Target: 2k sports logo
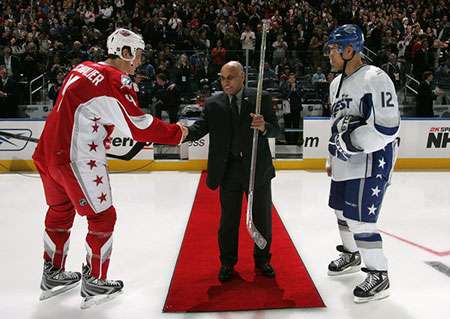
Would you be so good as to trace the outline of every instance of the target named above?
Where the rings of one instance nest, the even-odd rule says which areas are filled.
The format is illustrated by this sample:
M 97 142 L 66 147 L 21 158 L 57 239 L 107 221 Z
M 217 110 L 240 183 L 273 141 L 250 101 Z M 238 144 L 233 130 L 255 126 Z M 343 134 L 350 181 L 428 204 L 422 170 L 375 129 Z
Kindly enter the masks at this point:
M 450 127 L 431 127 L 428 133 L 427 146 L 425 147 L 430 148 L 446 148 L 450 147 Z
M 3 132 L 12 134 L 17 135 L 24 138 L 23 140 L 3 135 L 0 134 L 0 151 L 20 151 L 24 149 L 28 143 L 26 139 L 32 137 L 32 131 L 29 129 L 13 129 L 9 128 L 5 129 L 0 128 L 0 133 Z

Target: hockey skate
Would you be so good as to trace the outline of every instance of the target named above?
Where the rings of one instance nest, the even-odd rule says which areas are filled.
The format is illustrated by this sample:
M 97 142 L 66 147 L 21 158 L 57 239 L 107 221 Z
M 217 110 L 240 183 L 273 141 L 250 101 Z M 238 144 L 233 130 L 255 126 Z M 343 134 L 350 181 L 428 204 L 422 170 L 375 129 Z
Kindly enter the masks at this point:
M 389 289 L 390 285 L 388 276 L 387 271 L 370 270 L 366 268 L 360 269 L 368 275 L 365 280 L 355 288 L 353 292 L 354 296 L 354 303 L 363 303 L 368 302 L 374 300 L 378 300 L 386 298 L 390 295 Z
M 336 276 L 340 275 L 353 273 L 359 271 L 361 268 L 361 257 L 359 252 L 350 252 L 345 249 L 343 245 L 339 245 L 335 248 L 341 253 L 339 257 L 335 260 L 330 263 L 328 267 L 328 276 Z
M 91 270 L 89 265 L 83 265 L 83 271 L 81 291 L 81 295 L 83 299 L 81 306 L 81 309 L 86 309 L 92 307 L 90 306 L 98 305 L 111 300 L 118 295 L 122 293 L 123 282 L 119 280 L 112 280 L 100 279 L 90 276 Z
M 78 272 L 65 271 L 61 269 L 54 268 L 51 262 L 45 262 L 44 265 L 43 273 L 40 287 L 42 291 L 40 298 L 41 301 L 63 293 L 77 286 L 81 279 L 81 274 Z

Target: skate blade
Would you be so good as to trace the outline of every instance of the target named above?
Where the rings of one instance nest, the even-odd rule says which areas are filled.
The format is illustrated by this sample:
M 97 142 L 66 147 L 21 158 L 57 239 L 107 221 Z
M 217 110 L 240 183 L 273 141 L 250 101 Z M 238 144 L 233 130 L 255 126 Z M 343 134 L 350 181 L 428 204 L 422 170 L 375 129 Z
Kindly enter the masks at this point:
M 102 304 L 106 302 L 110 301 L 115 298 L 123 292 L 121 289 L 120 291 L 107 295 L 96 295 L 98 296 L 85 297 L 82 302 L 80 306 L 80 308 L 84 310 L 85 309 L 91 308 L 93 306 Z
M 355 273 L 360 271 L 361 269 L 361 265 L 357 265 L 359 266 L 353 266 L 346 269 L 344 271 L 336 272 L 328 270 L 328 276 L 338 276 Z
M 39 299 L 41 301 L 43 301 L 66 292 L 76 287 L 80 282 L 79 281 L 69 285 L 55 287 L 49 290 L 45 291 L 42 292 Z
M 354 296 L 354 302 L 358 304 L 365 303 L 372 301 L 385 299 L 386 298 L 390 296 L 390 292 L 388 288 L 387 290 L 383 290 L 383 291 L 371 297 L 363 298 Z

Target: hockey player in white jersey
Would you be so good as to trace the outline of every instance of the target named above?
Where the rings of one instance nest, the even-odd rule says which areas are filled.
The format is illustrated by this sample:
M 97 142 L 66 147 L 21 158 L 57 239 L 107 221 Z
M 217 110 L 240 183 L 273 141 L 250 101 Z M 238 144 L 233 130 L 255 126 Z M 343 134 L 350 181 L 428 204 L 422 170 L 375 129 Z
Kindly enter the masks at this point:
M 396 93 L 393 83 L 385 72 L 377 67 L 364 64 L 360 55 L 364 44 L 364 35 L 357 25 L 348 24 L 336 28 L 330 35 L 328 43 L 329 57 L 332 68 L 341 73 L 330 85 L 331 122 L 331 135 L 328 148 L 330 157 L 327 163 L 327 174 L 332 177 L 329 200 L 329 206 L 335 211 L 342 244 L 336 247 L 341 256 L 329 264 L 328 275 L 333 276 L 355 272 L 361 270 L 367 274 L 366 279 L 353 290 L 354 302 L 359 303 L 386 298 L 389 294 L 389 284 L 387 260 L 382 249 L 382 239 L 377 228 L 377 222 L 380 212 L 384 195 L 395 163 L 400 118 Z M 361 268 L 362 261 L 366 267 Z

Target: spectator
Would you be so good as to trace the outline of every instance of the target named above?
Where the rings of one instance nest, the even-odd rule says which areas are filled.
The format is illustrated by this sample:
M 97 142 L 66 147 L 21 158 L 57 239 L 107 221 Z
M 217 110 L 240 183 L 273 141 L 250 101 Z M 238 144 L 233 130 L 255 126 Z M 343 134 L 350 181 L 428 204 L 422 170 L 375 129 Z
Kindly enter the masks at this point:
M 224 36 L 223 43 L 225 49 L 226 47 L 227 53 L 227 61 L 230 60 L 236 60 L 241 57 L 242 57 L 242 53 L 238 55 L 238 50 L 239 50 L 241 46 L 239 33 L 236 31 L 236 27 L 233 25 L 229 25 L 226 35 Z
M 321 32 L 315 32 L 310 40 L 309 44 L 309 48 L 312 60 L 313 66 L 317 68 L 318 67 L 320 66 L 320 62 L 322 54 L 322 48 L 324 44 L 322 40 L 322 36 Z
M 8 74 L 7 69 L 5 65 L 0 65 L 0 118 L 14 118 L 19 116 L 18 105 L 17 96 L 18 98 L 18 92 L 16 83 Z
M 61 87 L 65 77 L 65 73 L 61 71 L 59 71 L 56 76 L 56 78 L 49 90 L 48 95 L 49 98 L 52 102 L 52 106 L 54 106 L 58 96 L 59 91 Z
M 226 54 L 226 49 L 222 47 L 222 42 L 219 38 L 217 41 L 216 47 L 213 48 L 211 52 L 211 57 L 213 66 L 215 71 L 218 72 L 220 68 L 225 62 Z
M 283 36 L 282 34 L 278 34 L 277 36 L 277 40 L 272 44 L 273 49 L 274 47 L 273 55 L 273 59 L 272 61 L 273 65 L 277 65 L 283 63 L 284 63 L 286 56 L 288 46 L 286 42 L 283 40 Z
M 321 67 L 317 67 L 317 69 L 316 73 L 313 74 L 312 79 L 312 83 L 314 84 L 318 84 L 320 82 L 326 82 L 326 77 L 324 73 L 322 71 Z
M 150 80 L 154 80 L 155 78 L 155 70 L 154 66 L 150 63 L 150 57 L 145 55 L 143 55 L 142 58 L 142 63 L 140 67 L 139 68 L 139 73 L 145 75 L 146 78 Z
M 150 103 L 151 102 L 152 84 L 149 79 L 146 73 L 143 69 L 139 69 L 136 73 L 135 78 L 134 76 L 134 81 L 136 84 L 138 100 L 139 100 L 139 104 L 143 110 L 147 113 L 149 113 Z
M 79 59 L 82 61 L 88 60 L 87 59 L 87 53 L 82 51 L 82 49 L 81 51 L 82 45 L 80 41 L 74 41 L 72 47 L 72 49 L 66 54 L 67 59 L 71 60 L 75 59 Z
M 207 33 L 204 29 L 200 34 L 200 38 L 198 42 L 198 47 L 200 50 L 209 51 L 209 49 L 211 45 L 211 43 L 207 36 Z
M 169 34 L 168 32 L 169 38 L 170 40 L 175 41 L 178 39 L 178 35 L 180 34 L 181 30 L 183 24 L 181 19 L 178 16 L 177 12 L 175 11 L 172 16 L 169 20 L 168 22 Z
M 9 77 L 16 79 L 20 76 L 20 63 L 19 59 L 15 56 L 11 55 L 12 51 L 10 47 L 6 46 L 3 50 L 3 56 L 1 60 L 0 59 L 0 64 L 5 65 Z
M 162 120 L 162 112 L 163 110 L 167 112 L 169 116 L 169 120 L 172 124 L 178 122 L 178 112 L 180 103 L 178 90 L 175 83 L 170 82 L 167 77 L 164 73 L 159 73 L 156 77 L 155 96 L 156 100 L 155 107 L 155 116 Z
M 210 67 L 209 62 L 207 57 L 203 57 L 199 66 L 196 71 L 195 76 L 197 87 L 198 89 L 203 88 L 206 84 L 210 88 L 213 82 L 218 79 L 218 74 L 214 69 Z
M 400 83 L 401 75 L 402 69 L 401 71 L 402 65 L 397 60 L 397 56 L 394 52 L 389 55 L 389 61 L 381 67 L 389 76 L 394 84 L 396 90 L 400 89 Z
M 94 7 L 90 6 L 84 13 L 83 18 L 86 25 L 90 25 L 95 23 L 96 17 L 95 10 L 94 12 Z
M 435 100 L 437 96 L 432 90 L 431 85 L 433 78 L 433 74 L 430 70 L 423 73 L 422 81 L 418 89 L 418 93 L 416 99 L 416 113 L 418 117 L 434 117 L 433 106 L 433 100 Z
M 335 73 L 330 72 L 327 76 L 326 89 L 322 95 L 322 116 L 325 117 L 330 117 L 331 115 L 331 108 L 329 96 L 329 87 L 331 83 L 335 77 Z
M 436 73 L 436 82 L 437 90 L 441 93 L 437 98 L 437 104 L 450 104 L 450 55 L 446 58 L 446 63 L 444 63 L 437 68 L 435 75 Z
M 263 87 L 264 89 L 271 88 L 275 86 L 275 82 L 277 78 L 275 71 L 273 70 L 268 62 L 265 62 L 264 67 L 264 78 Z
M 177 84 L 180 94 L 181 97 L 186 98 L 190 98 L 192 94 L 191 77 L 191 68 L 186 54 L 182 54 L 179 59 L 177 66 L 176 84 Z
M 21 63 L 25 77 L 30 81 L 37 76 L 42 72 L 42 67 L 43 59 L 37 51 L 36 45 L 32 42 L 28 42 L 25 53 L 22 55 L 22 59 Z
M 280 88 L 284 98 L 287 102 L 283 108 L 283 114 L 285 129 L 300 130 L 300 121 L 302 108 L 301 91 L 301 85 L 300 81 L 296 79 L 295 73 L 291 72 L 287 80 L 283 82 Z M 290 132 L 285 132 L 285 137 L 287 144 L 295 145 L 299 142 L 300 132 L 298 131 L 294 131 Z
M 249 55 L 250 64 L 252 64 L 253 60 L 253 56 L 255 48 L 256 37 L 254 32 L 250 29 L 250 25 L 246 25 L 245 30 L 241 35 L 240 39 L 242 44 L 242 50 L 247 50 Z

